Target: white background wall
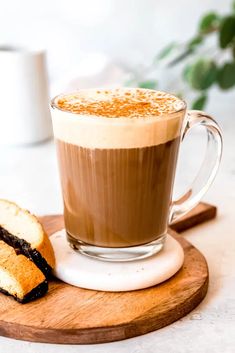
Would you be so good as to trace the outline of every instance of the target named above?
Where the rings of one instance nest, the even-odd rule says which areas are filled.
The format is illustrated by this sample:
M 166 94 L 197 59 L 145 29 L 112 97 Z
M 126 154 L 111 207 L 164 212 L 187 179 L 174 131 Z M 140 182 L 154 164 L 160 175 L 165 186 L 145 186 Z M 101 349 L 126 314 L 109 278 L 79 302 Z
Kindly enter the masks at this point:
M 50 79 L 56 79 L 77 66 L 87 53 L 96 52 L 102 52 L 118 61 L 136 64 L 146 62 L 164 45 L 173 40 L 184 40 L 190 37 L 194 32 L 200 16 L 203 12 L 214 9 L 218 9 L 224 13 L 228 11 L 231 1 L 227 0 L 177 0 L 51 0 L 0 0 L 0 44 L 10 44 L 28 46 L 45 47 L 48 51 L 48 59 Z

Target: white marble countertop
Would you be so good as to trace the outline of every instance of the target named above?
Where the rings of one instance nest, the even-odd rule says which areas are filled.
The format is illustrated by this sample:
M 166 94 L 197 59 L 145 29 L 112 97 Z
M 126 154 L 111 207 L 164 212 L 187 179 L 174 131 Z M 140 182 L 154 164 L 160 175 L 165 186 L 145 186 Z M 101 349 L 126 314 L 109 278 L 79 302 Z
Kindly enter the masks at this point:
M 185 237 L 200 249 L 207 259 L 210 272 L 210 281 L 208 294 L 203 302 L 192 312 L 185 317 L 165 328 L 142 336 L 118 342 L 96 345 L 67 346 L 30 343 L 0 337 L 0 352 L 45 353 L 59 352 L 120 353 L 152 353 L 159 352 L 177 353 L 206 352 L 211 353 L 216 352 L 231 353 L 235 351 L 235 336 L 234 332 L 235 322 L 235 210 L 235 121 L 231 115 L 227 114 L 225 118 L 221 118 L 220 122 L 224 131 L 225 143 L 224 155 L 221 168 L 215 183 L 206 196 L 205 200 L 218 205 L 218 215 L 217 219 L 186 232 Z M 62 211 L 62 207 L 54 146 L 52 141 L 32 147 L 22 147 L 0 148 L 0 197 L 10 199 L 37 214 L 57 213 Z M 187 141 L 181 152 L 182 156 L 179 165 L 179 176 L 176 182 L 180 190 L 192 178 L 193 164 L 198 163 L 202 145 L 200 136 L 197 132 L 192 138 L 191 142 Z

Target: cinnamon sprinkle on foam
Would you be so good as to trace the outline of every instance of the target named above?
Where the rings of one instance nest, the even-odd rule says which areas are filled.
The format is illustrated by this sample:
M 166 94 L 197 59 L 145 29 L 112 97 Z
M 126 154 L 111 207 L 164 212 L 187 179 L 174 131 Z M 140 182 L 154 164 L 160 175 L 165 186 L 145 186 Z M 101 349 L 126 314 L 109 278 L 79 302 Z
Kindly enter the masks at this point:
M 144 89 L 135 89 L 121 88 L 119 89 L 81 90 L 74 94 L 67 94 L 60 96 L 56 102 L 56 106 L 60 109 L 67 112 L 71 112 L 75 114 L 86 116 L 92 116 L 112 118 L 126 117 L 127 118 L 140 118 L 154 116 L 159 116 L 176 112 L 184 108 L 184 102 L 173 95 L 164 92 Z

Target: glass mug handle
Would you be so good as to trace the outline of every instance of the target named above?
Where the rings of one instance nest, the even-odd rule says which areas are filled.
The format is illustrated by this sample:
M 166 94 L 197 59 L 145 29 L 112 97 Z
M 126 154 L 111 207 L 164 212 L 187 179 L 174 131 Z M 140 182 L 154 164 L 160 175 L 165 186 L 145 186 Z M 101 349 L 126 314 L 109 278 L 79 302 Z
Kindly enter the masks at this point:
M 221 158 L 222 152 L 222 139 L 221 132 L 220 128 L 213 118 L 201 111 L 192 110 L 187 112 L 186 122 L 182 136 L 182 142 L 189 130 L 197 126 L 202 126 L 206 128 L 207 134 L 207 147 L 205 157 L 198 174 L 194 180 L 192 184 L 190 189 L 181 197 L 177 200 L 173 201 L 170 209 L 169 224 L 177 220 L 183 216 L 196 206 L 207 191 L 214 179 L 218 170 Z

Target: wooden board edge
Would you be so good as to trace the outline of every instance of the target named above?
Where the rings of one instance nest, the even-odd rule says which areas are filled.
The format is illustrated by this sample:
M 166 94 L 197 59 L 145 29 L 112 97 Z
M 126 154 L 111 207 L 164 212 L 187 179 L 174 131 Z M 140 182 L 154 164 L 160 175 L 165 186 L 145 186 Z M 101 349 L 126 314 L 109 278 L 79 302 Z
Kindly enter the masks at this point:
M 205 222 L 211 220 L 215 218 L 217 214 L 217 207 L 207 203 L 202 202 L 187 214 L 177 221 L 170 224 L 170 228 L 179 233 L 181 233 L 189 229 Z
M 170 315 L 163 321 L 160 315 L 157 319 L 154 316 L 148 320 L 148 325 L 142 323 L 146 321 L 142 319 L 122 325 L 110 326 L 106 328 L 91 328 L 88 335 L 87 330 L 79 329 L 67 329 L 63 330 L 59 329 L 50 329 L 52 328 L 43 329 L 36 327 L 31 327 L 24 325 L 20 325 L 20 330 L 16 328 L 15 324 L 13 323 L 0 322 L 0 335 L 4 337 L 31 342 L 39 343 L 79 345 L 84 344 L 98 344 L 114 342 L 136 337 L 162 328 L 178 320 L 186 315 L 199 305 L 206 295 L 208 288 L 208 277 L 204 283 L 197 292 L 196 292 L 185 302 L 176 309 L 176 312 L 174 308 L 174 317 Z M 113 336 L 110 338 L 110 331 L 112 331 Z
M 202 258 L 206 271 L 198 288 L 187 300 L 179 304 L 178 306 L 171 309 L 173 315 L 166 314 L 158 315 L 154 312 L 155 307 L 144 314 L 148 316 L 147 324 L 144 316 L 138 317 L 126 324 L 110 326 L 101 328 L 97 327 L 88 329 L 63 329 L 43 328 L 24 325 L 17 326 L 14 322 L 12 323 L 0 321 L 0 335 L 6 337 L 32 342 L 56 344 L 93 344 L 113 342 L 135 337 L 160 329 L 178 320 L 186 315 L 199 305 L 206 295 L 208 287 L 209 276 L 207 263 L 205 258 L 201 252 L 185 239 L 173 231 L 169 232 L 181 243 L 185 250 L 197 252 L 197 254 Z

